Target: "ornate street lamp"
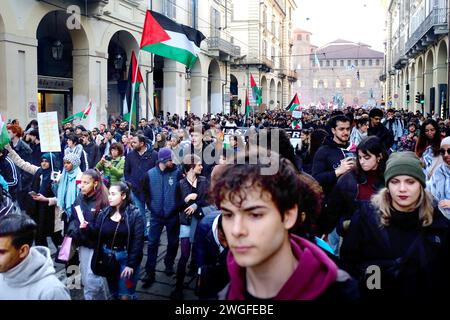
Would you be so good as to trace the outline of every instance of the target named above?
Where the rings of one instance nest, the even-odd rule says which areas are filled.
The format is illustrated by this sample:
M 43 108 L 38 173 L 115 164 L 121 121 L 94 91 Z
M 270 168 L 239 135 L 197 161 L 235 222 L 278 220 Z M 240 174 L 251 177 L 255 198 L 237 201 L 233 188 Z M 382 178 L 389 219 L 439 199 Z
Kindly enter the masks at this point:
M 191 79 L 191 69 L 190 69 L 186 67 L 185 72 L 185 79 Z
M 52 55 L 53 59 L 59 61 L 62 59 L 64 47 L 60 40 L 56 40 L 55 42 L 54 40 L 52 47 L 51 46 L 52 51 Z
M 114 66 L 116 70 L 121 70 L 123 66 L 123 62 L 124 60 L 123 55 L 119 52 L 116 53 L 114 60 Z

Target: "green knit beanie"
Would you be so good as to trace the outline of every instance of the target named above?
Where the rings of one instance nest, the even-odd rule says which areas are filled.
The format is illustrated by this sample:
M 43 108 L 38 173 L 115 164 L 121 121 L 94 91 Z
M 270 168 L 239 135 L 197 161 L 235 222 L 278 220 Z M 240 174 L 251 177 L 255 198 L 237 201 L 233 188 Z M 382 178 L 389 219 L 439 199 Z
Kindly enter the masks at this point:
M 421 183 L 423 187 L 426 187 L 426 179 L 422 164 L 419 158 L 412 152 L 398 152 L 390 155 L 390 156 L 386 164 L 386 169 L 384 174 L 385 182 L 386 186 L 388 186 L 389 181 L 393 178 L 400 175 L 405 175 L 413 177 L 417 179 Z

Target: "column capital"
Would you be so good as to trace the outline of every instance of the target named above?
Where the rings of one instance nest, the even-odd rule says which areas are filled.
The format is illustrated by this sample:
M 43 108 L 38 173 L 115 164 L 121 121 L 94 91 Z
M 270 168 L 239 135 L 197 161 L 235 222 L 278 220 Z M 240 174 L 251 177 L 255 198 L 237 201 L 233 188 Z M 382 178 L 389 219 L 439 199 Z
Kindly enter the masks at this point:
M 108 59 L 108 53 L 101 52 L 87 49 L 76 49 L 72 50 L 72 56 L 75 57 L 90 57 L 95 58 Z
M 34 38 L 19 36 L 11 34 L 5 33 L 1 33 L 0 36 L 0 42 L 8 42 L 26 46 L 35 47 L 39 46 L 38 45 L 38 40 Z

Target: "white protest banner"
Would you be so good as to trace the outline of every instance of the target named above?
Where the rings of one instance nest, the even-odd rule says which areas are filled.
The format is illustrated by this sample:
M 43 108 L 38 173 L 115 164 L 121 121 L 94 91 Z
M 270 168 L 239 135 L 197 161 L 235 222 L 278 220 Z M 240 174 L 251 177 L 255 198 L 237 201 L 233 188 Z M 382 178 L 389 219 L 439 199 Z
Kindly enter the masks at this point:
M 58 121 L 57 112 L 47 112 L 45 113 L 38 113 L 37 118 L 39 129 L 41 152 L 61 152 L 60 138 L 59 134 L 58 125 Z
M 302 118 L 302 111 L 298 111 L 296 110 L 292 112 L 292 117 L 298 119 Z

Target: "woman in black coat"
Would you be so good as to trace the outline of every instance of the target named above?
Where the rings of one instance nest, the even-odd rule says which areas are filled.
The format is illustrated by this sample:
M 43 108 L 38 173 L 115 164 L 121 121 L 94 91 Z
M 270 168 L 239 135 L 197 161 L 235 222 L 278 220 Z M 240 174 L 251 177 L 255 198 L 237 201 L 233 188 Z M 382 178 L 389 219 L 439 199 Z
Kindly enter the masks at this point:
M 425 190 L 425 176 L 419 159 L 411 152 L 393 153 L 388 160 L 385 175 L 386 187 L 373 197 L 371 202 L 365 202 L 352 217 L 350 227 L 341 247 L 341 261 L 345 270 L 349 272 L 359 281 L 363 297 L 371 298 L 396 299 L 400 298 L 427 299 L 438 298 L 447 292 L 450 283 L 448 274 L 450 254 L 449 245 L 449 221 L 443 217 L 441 213 L 433 207 L 432 198 Z
M 31 205 L 32 207 L 32 217 L 38 225 L 36 236 L 36 245 L 48 247 L 47 238 L 49 235 L 57 248 L 61 244 L 63 239 L 61 231 L 55 233 L 55 206 L 49 206 L 47 202 L 33 201 Z M 51 172 L 52 172 L 51 165 L 51 161 L 55 162 L 55 156 L 50 153 L 46 153 L 42 155 L 41 162 L 41 166 L 33 176 L 31 187 L 32 192 L 37 195 L 41 195 L 47 198 L 51 198 L 55 197 L 52 187 Z
M 350 219 L 353 213 L 357 208 L 359 202 L 364 201 L 369 201 L 374 194 L 384 187 L 384 174 L 386 163 L 388 156 L 383 143 L 375 136 L 371 136 L 363 139 L 359 144 L 356 151 L 357 156 L 355 169 L 347 173 L 339 178 L 328 200 L 327 213 L 330 217 L 329 221 L 332 222 L 330 229 L 336 227 L 336 232 L 343 237 L 348 227 Z
M 131 202 L 131 194 L 130 187 L 124 182 L 119 182 L 112 185 L 109 190 L 109 207 L 105 208 L 99 215 L 95 222 L 95 225 L 90 225 L 86 222 L 80 223 L 80 229 L 85 229 L 91 237 L 95 237 L 97 244 L 97 251 L 102 250 L 102 254 L 113 254 L 118 262 L 120 266 L 117 274 L 109 275 L 106 277 L 110 291 L 114 299 L 119 299 L 123 300 L 136 299 L 136 287 L 139 277 L 140 265 L 143 257 L 144 239 L 144 222 L 139 211 Z M 94 266 L 96 262 L 93 257 Z M 96 256 L 100 256 L 98 251 Z
M 200 175 L 203 168 L 201 159 L 196 155 L 188 155 L 183 158 L 183 167 L 185 175 L 184 179 L 180 180 L 178 192 L 180 193 L 180 199 L 183 199 L 185 205 L 183 210 L 180 214 L 180 232 L 181 254 L 177 268 L 177 276 L 176 287 L 170 297 L 175 300 L 180 300 L 182 296 L 183 285 L 186 272 L 186 265 L 189 259 L 192 245 L 194 240 L 195 232 L 199 220 L 203 218 L 202 208 L 209 205 L 206 201 L 209 183 L 206 178 Z

